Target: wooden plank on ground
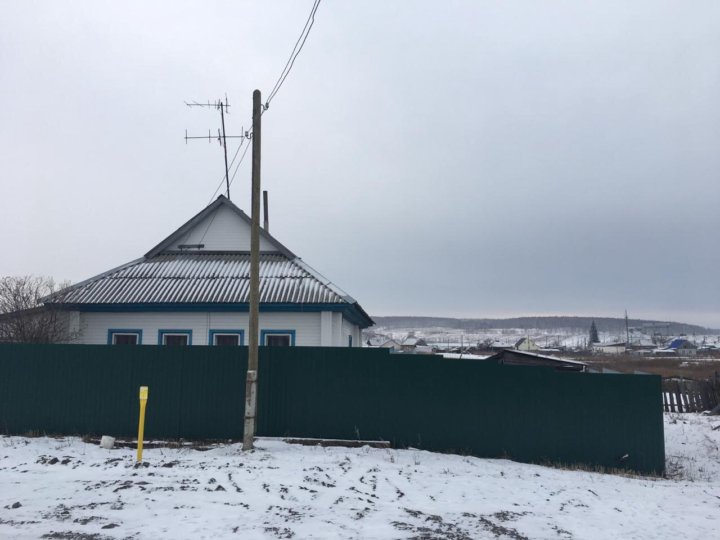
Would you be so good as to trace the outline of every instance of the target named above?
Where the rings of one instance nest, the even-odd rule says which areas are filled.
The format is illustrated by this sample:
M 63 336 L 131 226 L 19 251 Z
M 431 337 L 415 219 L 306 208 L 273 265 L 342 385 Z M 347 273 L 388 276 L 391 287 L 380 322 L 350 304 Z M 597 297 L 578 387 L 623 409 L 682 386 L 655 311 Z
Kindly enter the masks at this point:
M 375 448 L 391 448 L 389 441 L 352 440 L 329 439 L 307 438 L 282 438 L 283 442 L 290 444 L 296 444 L 309 446 L 338 447 L 348 447 L 353 448 L 367 446 Z

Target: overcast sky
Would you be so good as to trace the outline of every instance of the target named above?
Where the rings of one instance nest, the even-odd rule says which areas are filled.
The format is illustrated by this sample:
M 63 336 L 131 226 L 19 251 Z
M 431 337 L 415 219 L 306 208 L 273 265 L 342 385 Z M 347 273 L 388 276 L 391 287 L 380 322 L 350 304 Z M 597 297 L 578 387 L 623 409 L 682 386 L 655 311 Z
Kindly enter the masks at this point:
M 669 319 L 720 327 L 720 1 L 524 1 L 406 2 L 322 0 L 312 32 L 287 81 L 263 118 L 263 188 L 270 191 L 271 233 L 355 298 L 372 314 L 483 317 L 543 314 L 609 315 Z M 219 145 L 184 141 L 185 128 L 199 135 L 219 126 L 217 112 L 184 107 L 183 101 L 230 98 L 229 134 L 249 125 L 252 91 L 258 87 L 266 96 L 282 69 L 309 12 L 313 0 L 285 2 L 39 2 L 2 0 L 0 23 L 0 237 L 0 275 L 39 274 L 76 282 L 140 256 L 209 203 L 225 171 Z M 249 213 L 250 163 L 249 153 L 231 188 L 232 200 Z

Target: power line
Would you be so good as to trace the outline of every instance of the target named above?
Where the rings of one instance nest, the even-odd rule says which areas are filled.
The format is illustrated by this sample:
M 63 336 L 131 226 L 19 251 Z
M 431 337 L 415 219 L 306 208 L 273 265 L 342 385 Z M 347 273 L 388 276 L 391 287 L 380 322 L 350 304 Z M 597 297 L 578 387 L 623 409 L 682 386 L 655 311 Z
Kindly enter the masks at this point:
M 269 104 L 279 91 L 292 68 L 305 43 L 315 21 L 315 16 L 321 0 L 315 0 L 302 31 L 280 76 L 276 82 L 267 99 L 264 108 L 265 109 L 269 108 Z
M 230 163 L 228 168 L 232 168 L 239 153 L 246 141 L 251 138 L 252 128 L 249 131 L 245 132 L 243 139 L 236 150 Z M 224 181 L 226 181 L 226 176 L 224 175 L 221 179 L 216 189 L 210 199 L 209 204 L 214 200 L 217 194 L 220 190 Z M 230 180 L 230 185 L 232 184 L 232 180 L 237 172 L 237 167 L 235 172 Z M 246 146 L 246 153 L 249 146 Z M 244 158 L 245 153 L 243 153 Z
M 293 67 L 296 60 L 303 48 L 315 21 L 315 16 L 321 0 L 314 0 L 314 2 L 302 31 L 295 44 L 290 56 L 273 88 L 269 94 L 264 106 L 261 106 L 263 114 L 269 107 L 269 105 L 279 91 Z M 245 141 L 251 138 L 252 132 L 252 128 L 246 132 L 243 140 L 237 148 L 228 168 L 232 168 L 235 161 Z M 247 145 L 242 155 L 228 184 L 228 190 L 234 179 L 250 145 Z M 212 202 L 222 186 L 223 182 L 227 180 L 227 175 L 224 175 L 220 181 L 210 200 Z M 192 103 L 187 106 L 198 106 L 203 104 Z
M 223 183 L 226 179 L 226 175 L 223 175 L 218 186 L 211 197 L 210 204 L 214 199 L 218 192 L 221 188 Z M 229 168 L 232 167 L 237 156 L 245 141 L 244 138 L 239 145 L 230 163 Z
M 232 176 L 229 180 L 228 187 L 228 191 L 238 171 L 240 166 L 244 159 L 247 152 L 250 147 L 249 144 L 245 146 L 245 150 L 242 155 L 238 163 Z M 199 242 L 202 243 L 214 220 L 218 213 L 214 213 Z M 237 156 L 239 151 L 243 144 L 245 140 L 249 140 L 246 138 L 240 144 L 230 165 L 232 168 L 232 164 Z M 222 185 L 222 180 L 227 179 L 224 176 L 215 192 L 216 194 Z M 214 194 L 210 202 L 211 203 L 215 196 Z
M 251 145 L 247 145 L 240 160 L 237 165 L 233 174 L 230 180 L 230 185 L 232 185 L 232 183 L 238 171 L 240 166 L 244 159 L 247 152 Z

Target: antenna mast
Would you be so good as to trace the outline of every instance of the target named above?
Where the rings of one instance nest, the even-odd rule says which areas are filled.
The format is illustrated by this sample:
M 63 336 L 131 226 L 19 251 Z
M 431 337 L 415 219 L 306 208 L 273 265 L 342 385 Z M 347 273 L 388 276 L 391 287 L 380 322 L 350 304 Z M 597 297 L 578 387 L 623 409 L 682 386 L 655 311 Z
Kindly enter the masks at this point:
M 209 143 L 215 138 L 223 148 L 224 152 L 224 156 L 226 187 L 227 198 L 230 199 L 230 187 L 229 170 L 228 163 L 226 138 L 244 138 L 244 136 L 230 136 L 226 135 L 225 124 L 225 114 L 230 112 L 228 110 L 230 106 L 226 95 L 224 103 L 221 98 L 214 103 L 207 102 L 205 103 L 199 103 L 195 101 L 189 103 L 185 102 L 186 106 L 191 107 L 210 107 L 215 108 L 220 111 L 221 123 L 221 131 L 219 128 L 217 136 L 212 136 L 209 130 L 207 136 L 188 136 L 186 129 L 185 137 L 186 145 L 188 140 L 193 139 L 207 139 Z

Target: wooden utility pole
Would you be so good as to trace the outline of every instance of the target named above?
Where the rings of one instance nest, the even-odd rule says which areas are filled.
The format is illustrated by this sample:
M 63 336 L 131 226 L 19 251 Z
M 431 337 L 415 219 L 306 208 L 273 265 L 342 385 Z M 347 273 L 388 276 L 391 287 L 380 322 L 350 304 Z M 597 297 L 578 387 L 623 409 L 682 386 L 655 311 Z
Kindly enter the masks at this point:
M 261 180 L 261 116 L 262 112 L 261 93 L 256 89 L 253 93 L 253 123 L 252 146 L 252 185 L 251 208 L 251 251 L 250 274 L 249 309 L 249 340 L 248 367 L 246 379 L 246 393 L 243 450 L 249 450 L 253 448 L 256 424 L 259 323 L 259 235 Z
M 626 349 L 629 349 L 630 345 L 629 332 L 629 324 L 627 310 L 625 310 L 625 319 L 626 339 Z

